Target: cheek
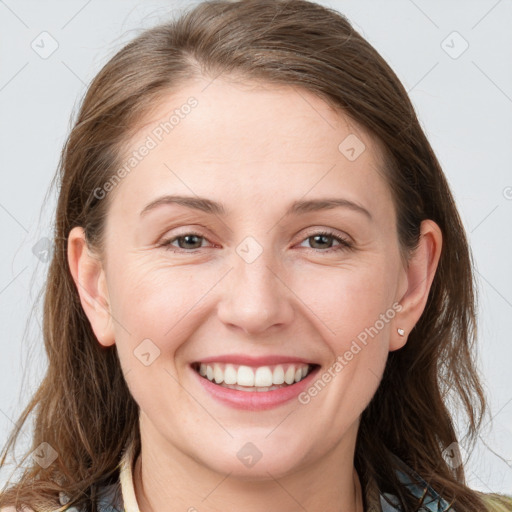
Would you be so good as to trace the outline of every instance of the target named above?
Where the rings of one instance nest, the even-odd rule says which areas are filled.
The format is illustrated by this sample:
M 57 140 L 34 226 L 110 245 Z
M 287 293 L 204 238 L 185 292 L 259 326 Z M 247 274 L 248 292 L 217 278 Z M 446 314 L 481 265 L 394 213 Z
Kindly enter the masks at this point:
M 383 260 L 379 262 L 373 261 L 365 265 L 355 265 L 340 267 L 322 268 L 312 272 L 310 268 L 295 276 L 289 285 L 311 311 L 309 316 L 317 318 L 317 325 L 322 326 L 321 331 L 326 333 L 327 339 L 337 340 L 341 345 L 341 349 L 346 341 L 355 337 L 366 328 L 370 328 L 380 319 L 382 314 L 395 315 L 392 307 L 393 299 L 393 270 L 385 267 L 387 263 Z M 383 330 L 379 321 L 379 330 Z
M 377 264 L 374 259 L 371 264 L 336 269 L 330 268 L 317 274 L 314 279 L 302 280 L 296 279 L 295 285 L 297 292 L 314 314 L 309 316 L 329 350 L 331 359 L 323 373 L 324 382 L 329 381 L 328 387 L 333 393 L 329 396 L 333 409 L 352 410 L 356 415 L 361 412 L 376 391 L 388 357 L 390 332 L 396 312 L 393 306 L 393 269 L 386 265 L 386 261 L 383 257 Z M 303 400 L 310 400 L 324 385 L 319 382 Z
M 112 286 L 115 290 L 112 302 L 112 313 L 115 318 L 116 344 L 119 357 L 128 386 L 135 401 L 150 415 L 163 413 L 174 408 L 172 400 L 168 402 L 161 396 L 175 397 L 180 396 L 180 405 L 187 403 L 189 407 L 193 407 L 187 394 L 175 382 L 181 380 L 183 369 L 175 365 L 177 353 L 183 344 L 193 333 L 194 324 L 197 328 L 197 315 L 202 313 L 201 303 L 200 299 L 208 289 L 204 282 L 195 278 L 192 271 L 182 268 L 164 268 L 154 264 L 150 265 L 134 264 L 130 265 L 118 266 L 123 271 L 112 275 Z
M 168 263 L 145 261 L 135 258 L 130 262 L 127 257 L 124 262 L 119 261 L 119 265 L 112 271 L 109 286 L 113 291 L 111 295 L 111 311 L 115 320 L 116 342 L 121 345 L 126 345 L 132 350 L 144 339 L 153 339 L 161 351 L 169 352 L 175 350 L 177 342 L 183 339 L 184 331 L 192 318 L 202 311 L 202 298 L 211 286 L 210 281 L 205 272 L 201 272 L 197 268 L 180 266 L 171 267 Z

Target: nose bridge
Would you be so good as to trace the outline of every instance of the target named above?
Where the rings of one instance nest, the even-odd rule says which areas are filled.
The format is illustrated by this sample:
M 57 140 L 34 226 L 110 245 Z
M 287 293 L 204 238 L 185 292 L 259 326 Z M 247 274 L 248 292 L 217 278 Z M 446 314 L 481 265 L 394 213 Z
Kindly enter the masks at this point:
M 287 289 L 276 275 L 278 271 L 274 270 L 281 267 L 274 257 L 275 253 L 272 247 L 259 242 L 254 236 L 246 236 L 235 248 L 232 260 L 232 270 L 227 278 L 228 281 L 219 311 L 220 319 L 226 323 L 236 325 L 247 332 L 258 332 L 263 331 L 275 324 L 287 323 L 291 317 L 291 307 L 289 303 Z M 265 237 L 267 241 L 272 237 Z
M 263 245 L 254 236 L 246 236 L 235 249 L 236 256 L 234 256 L 235 274 L 240 285 L 253 295 L 261 293 L 267 294 L 271 292 L 271 297 L 275 297 L 275 275 L 270 269 L 277 266 L 274 256 L 274 251 L 267 238 Z

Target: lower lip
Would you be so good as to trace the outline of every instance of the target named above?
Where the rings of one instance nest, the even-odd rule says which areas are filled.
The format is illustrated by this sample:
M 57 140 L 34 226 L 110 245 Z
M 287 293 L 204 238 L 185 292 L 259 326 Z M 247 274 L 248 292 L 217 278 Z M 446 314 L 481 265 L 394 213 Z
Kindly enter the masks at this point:
M 297 383 L 273 390 L 261 392 L 257 391 L 250 392 L 227 388 L 213 383 L 206 378 L 202 376 L 192 368 L 191 369 L 198 379 L 206 391 L 210 393 L 213 398 L 223 403 L 235 408 L 247 410 L 265 410 L 273 408 L 283 404 L 295 398 L 309 386 L 311 381 L 318 372 L 321 367 L 317 366 L 302 380 Z

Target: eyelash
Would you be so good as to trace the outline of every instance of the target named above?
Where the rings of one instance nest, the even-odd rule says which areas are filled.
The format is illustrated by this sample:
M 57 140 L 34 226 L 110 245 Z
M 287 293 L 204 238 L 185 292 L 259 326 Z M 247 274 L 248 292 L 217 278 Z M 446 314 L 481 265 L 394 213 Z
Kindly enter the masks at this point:
M 309 248 L 311 251 L 323 253 L 329 253 L 353 249 L 353 244 L 348 240 L 337 235 L 333 232 L 329 231 L 321 231 L 310 234 L 302 240 L 305 241 L 311 238 L 319 236 L 324 236 L 332 238 L 340 244 L 340 245 L 323 250 L 319 249 Z M 178 248 L 173 250 L 171 244 L 176 241 L 187 236 L 195 236 L 202 239 L 207 240 L 203 235 L 193 231 L 185 233 L 163 241 L 159 246 L 174 253 L 194 253 L 199 251 L 203 248 L 199 248 L 190 250 Z

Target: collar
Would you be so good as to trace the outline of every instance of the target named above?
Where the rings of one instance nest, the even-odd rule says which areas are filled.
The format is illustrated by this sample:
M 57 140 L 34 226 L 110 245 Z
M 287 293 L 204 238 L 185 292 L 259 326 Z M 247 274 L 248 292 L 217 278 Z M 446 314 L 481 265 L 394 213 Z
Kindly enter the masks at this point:
M 135 462 L 135 458 L 136 454 L 134 452 L 135 445 L 133 442 L 128 444 L 122 456 L 120 464 L 120 483 L 122 496 L 121 511 L 124 505 L 124 512 L 140 512 L 136 498 L 133 481 L 133 470 Z

